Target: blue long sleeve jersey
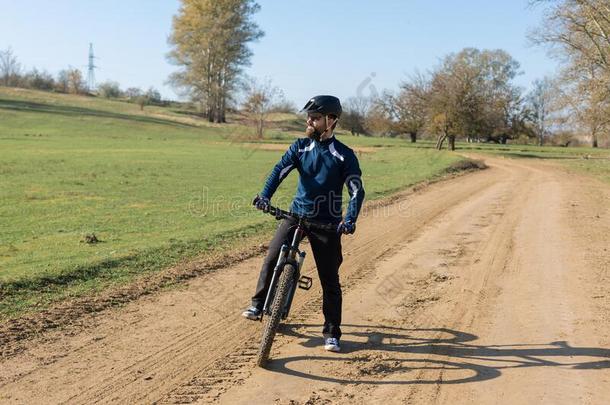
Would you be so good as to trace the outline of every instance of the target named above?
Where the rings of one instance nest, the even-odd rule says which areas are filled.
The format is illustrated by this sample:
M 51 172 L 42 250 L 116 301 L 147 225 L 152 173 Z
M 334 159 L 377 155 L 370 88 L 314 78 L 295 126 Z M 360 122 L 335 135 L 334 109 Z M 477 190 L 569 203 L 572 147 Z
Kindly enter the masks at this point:
M 345 183 L 350 197 L 345 218 L 346 221 L 356 222 L 365 196 L 365 192 L 361 178 L 361 172 L 357 158 L 352 149 L 343 144 L 333 136 L 323 141 L 318 141 L 307 138 L 301 138 L 294 142 L 273 169 L 267 179 L 261 195 L 270 199 L 280 184 L 292 170 L 297 169 L 300 175 L 297 190 L 291 206 L 291 211 L 313 219 L 326 222 L 339 223 L 342 219 L 342 190 Z

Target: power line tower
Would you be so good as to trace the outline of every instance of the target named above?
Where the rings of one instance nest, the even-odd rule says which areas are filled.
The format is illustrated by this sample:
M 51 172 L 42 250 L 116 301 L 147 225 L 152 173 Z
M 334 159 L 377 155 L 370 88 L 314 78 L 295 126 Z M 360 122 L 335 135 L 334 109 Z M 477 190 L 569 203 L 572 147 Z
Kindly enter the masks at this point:
M 94 55 L 92 42 L 89 45 L 88 69 L 87 83 L 88 91 L 90 92 L 94 90 L 95 88 L 95 69 L 98 68 L 94 63 L 94 61 L 96 58 Z

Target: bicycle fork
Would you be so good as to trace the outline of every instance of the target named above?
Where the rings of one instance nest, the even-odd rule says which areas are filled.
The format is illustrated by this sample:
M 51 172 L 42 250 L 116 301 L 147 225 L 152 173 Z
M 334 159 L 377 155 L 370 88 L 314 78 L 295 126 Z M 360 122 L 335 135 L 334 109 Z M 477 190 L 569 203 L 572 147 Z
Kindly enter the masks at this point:
M 288 315 L 296 290 L 299 285 L 300 288 L 300 272 L 305 256 L 305 252 L 299 252 L 297 261 L 296 272 L 288 294 L 287 300 L 284 306 L 282 313 L 282 319 L 286 319 Z
M 285 265 L 289 263 L 289 259 L 296 256 L 297 258 L 296 262 L 291 260 L 295 266 L 296 272 L 294 281 L 291 285 L 287 299 L 282 312 L 282 320 L 287 318 L 292 302 L 297 287 L 308 290 L 312 287 L 312 278 L 305 276 L 300 276 L 300 272 L 303 264 L 306 253 L 297 250 L 294 255 L 289 255 L 290 247 L 285 243 L 281 248 L 279 257 L 275 267 L 274 268 L 272 277 L 263 308 L 263 315 L 271 315 L 271 307 L 278 282 Z M 262 321 L 262 315 L 260 319 Z

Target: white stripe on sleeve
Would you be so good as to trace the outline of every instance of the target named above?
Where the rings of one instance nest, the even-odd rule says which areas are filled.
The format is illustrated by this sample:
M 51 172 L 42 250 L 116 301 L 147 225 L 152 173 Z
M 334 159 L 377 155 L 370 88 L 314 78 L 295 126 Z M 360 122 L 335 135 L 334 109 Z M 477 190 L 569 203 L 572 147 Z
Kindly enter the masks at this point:
M 293 166 L 294 165 L 288 165 L 288 166 L 281 170 L 279 177 L 281 181 L 283 179 L 285 175 L 287 175 L 289 171 L 290 171 Z

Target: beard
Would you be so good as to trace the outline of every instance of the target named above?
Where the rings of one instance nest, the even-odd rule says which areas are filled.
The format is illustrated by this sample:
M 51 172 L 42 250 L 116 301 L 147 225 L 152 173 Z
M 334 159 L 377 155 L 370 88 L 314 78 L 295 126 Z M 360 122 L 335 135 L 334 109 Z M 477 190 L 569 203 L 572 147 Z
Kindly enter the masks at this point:
M 305 131 L 305 133 L 308 138 L 320 141 L 322 133 L 317 130 L 313 127 L 312 126 L 308 126 Z

